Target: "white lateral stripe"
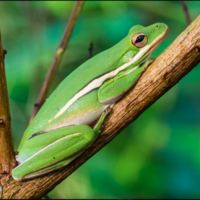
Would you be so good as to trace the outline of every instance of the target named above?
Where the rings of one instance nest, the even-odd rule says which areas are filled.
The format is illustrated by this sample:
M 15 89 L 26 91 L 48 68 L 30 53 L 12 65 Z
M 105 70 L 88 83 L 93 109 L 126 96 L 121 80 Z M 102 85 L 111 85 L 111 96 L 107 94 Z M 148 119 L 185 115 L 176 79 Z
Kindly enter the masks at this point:
M 59 110 L 57 114 L 55 115 L 54 119 L 55 119 L 61 115 L 76 101 L 81 97 L 83 96 L 94 89 L 95 89 L 101 86 L 103 82 L 115 76 L 120 72 L 125 69 L 138 60 L 147 52 L 150 47 L 149 45 L 147 46 L 146 46 L 142 49 L 139 52 L 135 57 L 128 62 L 124 64 L 115 70 L 106 74 L 101 77 L 96 79 L 91 82 L 85 87 L 76 94 L 65 104 L 63 108 Z M 138 66 L 134 67 L 136 68 L 133 68 L 134 70 L 137 69 Z

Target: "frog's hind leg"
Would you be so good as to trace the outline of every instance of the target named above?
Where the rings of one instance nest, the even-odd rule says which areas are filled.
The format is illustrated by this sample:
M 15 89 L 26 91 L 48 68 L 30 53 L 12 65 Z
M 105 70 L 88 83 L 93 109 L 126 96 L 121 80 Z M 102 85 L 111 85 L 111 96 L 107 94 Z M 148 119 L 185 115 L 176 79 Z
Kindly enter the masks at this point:
M 42 169 L 36 172 L 30 174 L 23 177 L 23 179 L 29 179 L 42 175 L 55 171 L 61 168 L 66 166 L 77 157 L 81 154 L 80 153 L 72 157 L 67 159 L 54 164 L 44 169 Z
M 73 126 L 63 127 L 59 129 L 50 131 L 50 132 L 38 135 L 29 140 L 34 140 L 40 142 L 40 140 L 46 140 L 54 138 L 49 144 L 43 147 L 39 150 L 35 152 L 26 159 L 12 171 L 13 177 L 17 180 L 33 177 L 52 171 L 68 164 L 73 160 L 81 153 L 96 139 L 96 135 L 91 127 L 87 125 L 75 125 Z
M 57 162 L 59 163 L 54 163 L 54 164 L 50 166 L 40 170 L 34 173 L 31 173 L 31 174 L 24 177 L 24 179 L 28 179 L 33 178 L 37 176 L 41 175 L 54 171 L 67 165 L 77 157 L 81 154 L 82 151 L 62 161 Z M 95 125 L 93 129 L 94 132 L 93 135 L 95 139 L 99 134 L 101 132 L 101 128 L 104 122 L 112 107 L 112 105 L 108 107 L 107 107 L 105 111 L 103 112 Z

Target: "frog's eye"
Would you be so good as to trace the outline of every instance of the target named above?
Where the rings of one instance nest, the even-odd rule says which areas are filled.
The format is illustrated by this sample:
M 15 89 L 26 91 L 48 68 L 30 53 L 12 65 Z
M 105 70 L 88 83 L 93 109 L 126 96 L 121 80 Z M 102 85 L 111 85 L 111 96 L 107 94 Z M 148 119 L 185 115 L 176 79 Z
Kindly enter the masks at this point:
M 131 40 L 133 45 L 134 45 L 139 48 L 140 48 L 144 47 L 147 43 L 148 40 L 146 35 L 142 33 L 138 33 L 132 36 L 132 40 Z

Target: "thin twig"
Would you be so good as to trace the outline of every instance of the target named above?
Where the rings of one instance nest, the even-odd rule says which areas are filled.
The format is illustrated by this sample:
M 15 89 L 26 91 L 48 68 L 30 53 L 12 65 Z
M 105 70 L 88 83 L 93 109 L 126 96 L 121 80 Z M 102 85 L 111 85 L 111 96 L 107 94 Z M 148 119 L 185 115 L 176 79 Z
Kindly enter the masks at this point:
M 88 49 L 89 58 L 91 58 L 93 56 L 94 46 L 93 42 L 90 42 Z
M 70 16 L 67 24 L 66 25 L 65 31 L 62 39 L 57 49 L 50 68 L 49 69 L 49 70 L 42 86 L 37 100 L 35 104 L 33 112 L 31 117 L 32 119 L 35 115 L 37 113 L 44 102 L 46 98 L 53 76 L 54 75 L 56 70 L 61 62 L 64 52 L 67 47 L 68 44 L 76 22 L 79 15 L 82 7 L 83 7 L 84 1 L 76 1 L 76 2 Z
M 5 56 L 6 52 L 3 48 L 2 46 L 1 35 L 0 36 L 0 175 L 4 174 L 8 174 L 15 163 L 14 160 L 14 155 L 11 140 L 10 115 L 9 106 L 8 95 L 6 79 L 4 61 Z
M 190 24 L 192 20 L 190 15 L 186 1 L 182 0 L 181 1 L 181 3 L 183 10 L 186 20 L 187 24 Z
M 176 39 L 147 69 L 143 74 L 133 89 L 129 91 L 129 93 L 113 107 L 112 112 L 105 122 L 105 125 L 103 131 L 97 140 L 84 152 L 66 167 L 57 171 L 50 173 L 47 175 L 36 178 L 32 180 L 20 182 L 9 179 L 3 186 L 4 188 L 3 198 L 8 199 L 12 198 L 17 199 L 25 198 L 26 199 L 31 198 L 35 199 L 40 197 L 51 190 L 59 183 L 72 173 L 82 164 L 116 136 L 119 131 L 124 127 L 137 118 L 146 109 L 153 103 L 163 95 L 198 64 L 200 60 L 200 16 L 189 25 Z

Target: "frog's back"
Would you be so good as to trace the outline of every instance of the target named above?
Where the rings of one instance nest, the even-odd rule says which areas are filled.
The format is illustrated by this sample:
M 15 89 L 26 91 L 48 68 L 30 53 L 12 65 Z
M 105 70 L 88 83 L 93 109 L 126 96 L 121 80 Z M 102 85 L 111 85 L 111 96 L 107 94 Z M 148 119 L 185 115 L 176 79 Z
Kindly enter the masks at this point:
M 115 62 L 118 62 L 118 59 L 113 59 L 113 55 L 119 54 L 118 55 L 119 58 L 121 53 L 123 56 L 123 50 L 121 47 L 121 52 L 119 52 L 118 48 L 113 48 L 120 44 L 119 43 L 113 47 L 102 52 L 87 61 L 81 65 L 64 79 L 46 101 L 31 123 L 26 131 L 25 137 L 32 134 L 33 132 L 37 132 L 42 130 L 43 126 L 46 126 L 49 120 L 51 120 L 58 112 L 76 93 L 82 89 L 89 83 L 96 78 L 108 72 L 113 70 L 116 66 Z

